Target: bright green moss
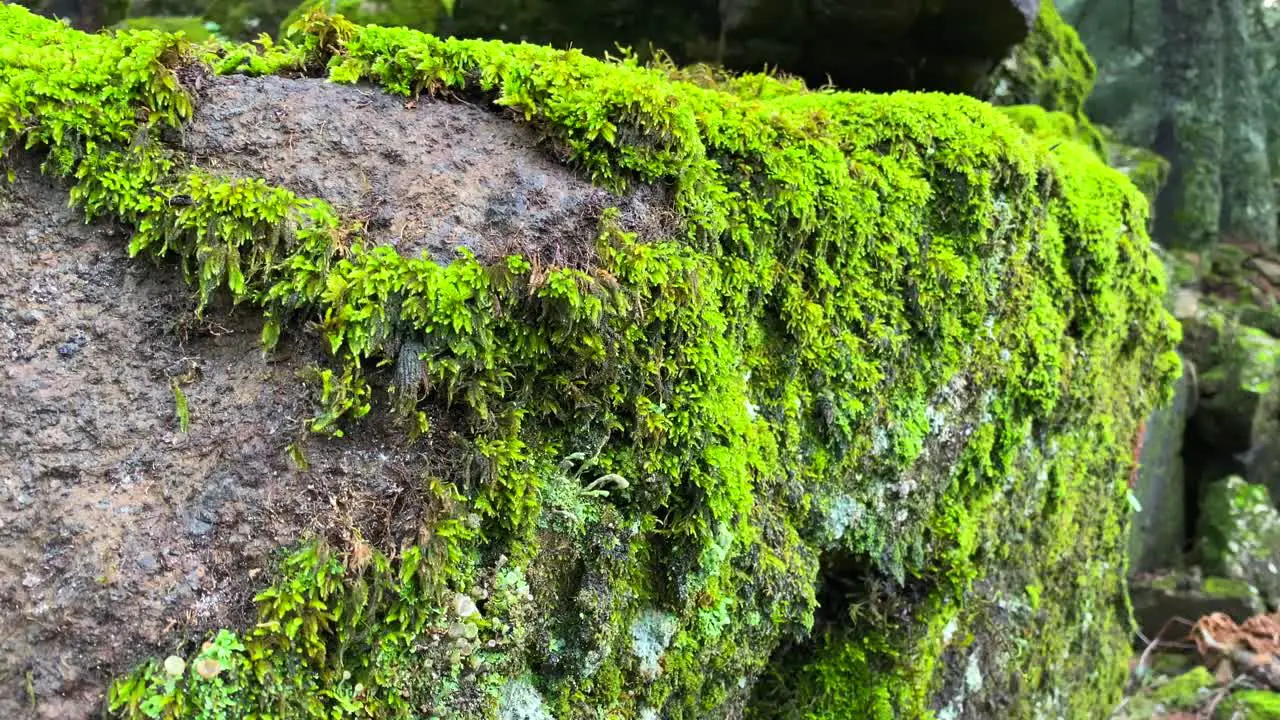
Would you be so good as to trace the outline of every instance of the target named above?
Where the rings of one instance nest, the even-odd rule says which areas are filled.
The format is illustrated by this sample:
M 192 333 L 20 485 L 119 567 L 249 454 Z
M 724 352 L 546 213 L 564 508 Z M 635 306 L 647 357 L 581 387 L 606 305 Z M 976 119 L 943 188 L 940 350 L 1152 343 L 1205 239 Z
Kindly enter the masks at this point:
M 1083 144 L 1096 153 L 1099 157 L 1106 158 L 1106 144 L 1101 133 L 1082 115 L 1077 117 L 1063 112 L 1047 110 L 1037 105 L 1012 105 L 1000 109 L 1026 132 L 1048 141 L 1070 139 Z
M 1195 709 L 1205 696 L 1207 690 L 1215 687 L 1217 683 L 1209 670 L 1201 665 L 1166 682 L 1152 693 L 1152 699 L 1165 707 L 1169 711 Z
M 405 715 L 703 718 L 736 708 L 754 717 L 909 716 L 1014 697 L 1012 716 L 1088 717 L 1115 700 L 1123 682 L 1127 615 L 1123 591 L 1125 492 L 1137 422 L 1178 377 L 1177 328 L 1161 307 L 1163 272 L 1147 246 L 1144 199 L 1084 146 L 1031 139 L 987 104 L 944 95 L 816 93 L 747 77 L 725 91 L 671 78 L 673 73 L 533 46 L 453 40 L 309 15 L 286 45 L 223 47 L 201 55 L 221 72 L 326 72 L 333 82 L 371 81 L 398 95 L 450 90 L 482 95 L 556 135 L 595 181 L 617 189 L 638 182 L 670 183 L 684 228 L 676 237 L 643 243 L 602 218 L 594 268 L 535 268 L 520 256 L 489 264 L 467 255 L 445 266 L 371 245 L 327 204 L 252 180 L 230 181 L 184 165 L 140 130 L 138 117 L 175 126 L 191 111 L 171 68 L 185 61 L 181 43 L 156 33 L 92 39 L 0 5 L 0 45 L 17 58 L 0 64 L 0 143 L 45 148 L 89 215 L 115 215 L 137 228 L 130 251 L 181 263 L 202 304 L 226 297 L 264 310 L 266 347 L 309 322 L 325 335 L 332 363 L 319 371 L 316 430 L 336 433 L 370 409 L 369 370 L 382 360 L 401 363 L 400 381 L 464 417 L 466 462 L 433 481 L 441 519 L 428 544 L 397 557 L 304 545 L 259 602 L 261 624 L 191 656 L 220 652 L 218 683 L 145 665 L 114 687 L 115 708 L 129 717 L 154 710 L 178 717 L 212 716 L 230 697 L 246 716 Z M 403 396 L 411 433 L 425 426 L 416 395 Z M 68 62 L 87 50 L 112 61 L 99 70 Z M 457 593 L 490 598 L 476 614 Z M 1016 688 L 1005 667 L 1033 668 Z
M 1028 38 L 1014 50 L 990 77 L 987 95 L 994 103 L 1005 105 L 1038 105 L 1052 111 L 1058 111 L 1083 119 L 1084 102 L 1092 91 L 1097 73 L 1096 65 L 1075 30 L 1061 18 L 1052 0 L 1042 0 L 1037 21 Z
M 1221 703 L 1215 714 L 1215 718 L 1240 718 L 1244 720 L 1280 720 L 1280 693 L 1271 692 L 1262 690 L 1242 690 L 1233 693 Z

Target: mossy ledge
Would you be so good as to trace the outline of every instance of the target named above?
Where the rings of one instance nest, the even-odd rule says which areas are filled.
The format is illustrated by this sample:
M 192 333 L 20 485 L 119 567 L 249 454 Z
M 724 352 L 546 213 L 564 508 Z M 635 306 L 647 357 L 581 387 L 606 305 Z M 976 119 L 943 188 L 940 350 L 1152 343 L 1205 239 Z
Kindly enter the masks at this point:
M 1176 326 L 1162 308 L 1163 270 L 1148 246 L 1144 197 L 1083 145 L 1030 138 L 992 107 L 958 96 L 808 92 L 759 76 L 704 89 L 657 70 L 534 46 L 451 40 L 309 14 L 284 45 L 194 47 L 157 31 L 88 36 L 0 4 L 0 149 L 40 151 L 89 217 L 113 217 L 135 228 L 130 252 L 181 263 L 203 304 L 220 296 L 263 309 L 267 348 L 284 332 L 323 332 L 332 358 L 319 374 L 315 431 L 335 433 L 370 410 L 372 368 L 398 356 L 407 433 L 427 429 L 427 407 L 449 404 L 466 423 L 469 457 L 453 473 L 421 480 L 435 509 L 418 545 L 400 550 L 301 544 L 258 598 L 259 623 L 218 633 L 179 661 L 147 662 L 113 685 L 108 704 L 120 717 L 433 717 L 570 718 L 1103 717 L 1121 693 L 1130 624 L 1124 587 L 1126 491 L 1140 419 L 1169 392 L 1178 373 Z M 566 147 L 572 164 L 606 187 L 670 183 L 683 226 L 670 239 L 642 243 L 604 215 L 592 264 L 559 269 L 519 256 L 488 264 L 466 255 L 445 266 L 366 243 L 357 224 L 322 201 L 196 168 L 159 138 L 190 116 L 193 99 L 180 77 L 197 78 L 206 67 L 222 73 L 321 75 L 336 83 L 374 82 L 392 94 L 466 95 L 518 113 Z

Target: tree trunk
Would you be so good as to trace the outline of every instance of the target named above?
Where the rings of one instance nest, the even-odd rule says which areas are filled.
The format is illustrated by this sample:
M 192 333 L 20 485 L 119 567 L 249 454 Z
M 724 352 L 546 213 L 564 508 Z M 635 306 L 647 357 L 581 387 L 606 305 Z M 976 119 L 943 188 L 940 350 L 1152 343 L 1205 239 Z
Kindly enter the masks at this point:
M 1277 221 L 1268 148 L 1268 130 L 1260 88 L 1258 66 L 1254 57 L 1255 42 L 1242 0 L 1219 0 L 1223 29 L 1223 116 L 1231 120 L 1224 124 L 1224 149 L 1222 169 L 1223 204 L 1221 234 L 1229 239 L 1256 242 L 1273 248 L 1276 243 Z
M 1222 105 L 1222 23 L 1217 3 L 1200 0 L 1161 0 L 1163 38 L 1160 50 L 1160 64 L 1165 98 L 1159 140 L 1167 143 L 1167 147 L 1156 147 L 1172 161 L 1169 181 L 1158 200 L 1156 235 L 1165 244 L 1181 247 L 1201 247 L 1216 241 L 1219 235 L 1222 200 L 1221 166 L 1224 140 Z

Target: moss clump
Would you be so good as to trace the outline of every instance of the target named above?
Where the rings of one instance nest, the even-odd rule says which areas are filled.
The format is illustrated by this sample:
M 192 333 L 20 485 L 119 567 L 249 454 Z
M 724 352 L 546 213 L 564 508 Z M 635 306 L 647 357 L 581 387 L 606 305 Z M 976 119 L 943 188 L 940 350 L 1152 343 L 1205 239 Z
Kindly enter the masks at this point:
M 1083 115 L 1075 116 L 1064 112 L 1050 111 L 1038 105 L 1016 105 L 1004 107 L 1001 110 L 1025 131 L 1030 134 L 1049 141 L 1063 141 L 1068 139 L 1081 143 L 1093 151 L 1101 158 L 1107 159 L 1107 145 L 1102 135 Z
M 1243 690 L 1232 693 L 1216 710 L 1215 717 L 1224 719 L 1237 718 L 1244 720 L 1280 720 L 1280 693 L 1258 690 Z
M 1152 692 L 1152 699 L 1169 711 L 1195 709 L 1207 695 L 1207 690 L 1215 687 L 1217 683 L 1209 670 L 1202 665 L 1169 680 Z
M 1084 119 L 1084 103 L 1092 91 L 1097 73 L 1096 65 L 1075 30 L 1061 18 L 1052 0 L 1042 0 L 1036 24 L 1028 38 L 1014 50 L 989 78 L 986 95 L 992 102 L 1003 105 L 1038 105 L 1050 111 L 1059 111 L 1076 118 Z
M 438 506 L 421 545 L 392 558 L 366 548 L 302 547 L 259 600 L 260 623 L 189 655 L 221 667 L 213 679 L 143 666 L 113 687 L 112 708 L 126 716 L 212 717 L 231 701 L 242 715 L 691 718 L 741 713 L 754 717 L 904 716 L 971 711 L 1013 697 L 1012 716 L 1092 717 L 1115 703 L 1125 671 L 1127 616 L 1123 599 L 1127 489 L 1138 422 L 1178 377 L 1177 328 L 1161 306 L 1164 276 L 1145 235 L 1146 203 L 1130 184 L 1081 145 L 1032 139 L 983 102 L 943 95 L 722 91 L 672 79 L 671 73 L 534 46 L 440 38 L 309 14 L 285 44 L 217 48 L 202 55 L 220 71 L 324 73 L 333 82 L 373 81 L 392 94 L 464 92 L 517 112 L 565 144 L 578 168 L 612 189 L 647 181 L 671 184 L 684 229 L 671 238 L 642 243 L 604 213 L 592 268 L 543 268 L 520 256 L 487 263 L 466 255 L 445 266 L 373 245 L 327 204 L 252 180 L 230 180 L 184 164 L 146 128 L 180 125 L 191 109 L 173 69 L 193 59 L 179 39 L 153 32 L 91 38 L 0 5 L 0 144 L 44 149 L 90 216 L 113 215 L 136 227 L 130 251 L 180 263 L 203 303 L 228 298 L 265 311 L 264 343 L 312 325 L 325 337 L 332 363 L 318 371 L 316 431 L 337 432 L 371 409 L 375 364 L 394 361 L 410 337 L 429 402 L 455 407 L 466 461 L 425 482 Z M 110 63 L 72 62 L 87 52 Z M 1024 678 L 997 671 L 1031 667 Z

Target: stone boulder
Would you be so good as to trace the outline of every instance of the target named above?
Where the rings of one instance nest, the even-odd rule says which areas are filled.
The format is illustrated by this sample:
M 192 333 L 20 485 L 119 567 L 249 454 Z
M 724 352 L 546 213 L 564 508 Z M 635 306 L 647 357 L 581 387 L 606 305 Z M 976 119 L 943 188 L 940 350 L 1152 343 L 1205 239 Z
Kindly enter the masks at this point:
M 1249 483 L 1237 475 L 1208 485 L 1202 497 L 1197 553 L 1205 572 L 1247 582 L 1256 588 L 1270 607 L 1280 607 L 1280 514 L 1273 505 L 1271 496 L 1265 486 Z
M 1130 534 L 1130 567 L 1133 572 L 1152 571 L 1181 565 L 1183 547 L 1187 539 L 1186 476 L 1182 455 L 1184 432 L 1194 404 L 1193 369 L 1189 364 L 1184 364 L 1184 372 L 1177 386 L 1172 403 L 1157 409 L 1146 421 L 1140 455 L 1140 468 L 1134 482 L 1133 492 L 1139 506 Z
M 1280 380 L 1280 340 L 1260 329 L 1241 324 L 1211 306 L 1200 308 L 1195 317 L 1183 321 L 1186 329 L 1184 348 L 1197 369 L 1197 407 L 1190 424 L 1194 438 L 1196 460 L 1200 470 L 1196 482 L 1210 482 L 1232 472 L 1239 472 L 1253 482 L 1265 485 L 1273 494 L 1280 490 Z
M 0 604 L 20 611 L 0 614 L 0 717 L 78 718 L 105 707 L 126 718 L 291 717 L 611 718 L 1102 717 L 1119 703 L 1131 648 L 1125 578 L 1130 480 L 1143 418 L 1169 397 L 1179 374 L 1175 322 L 1163 307 L 1163 272 L 1145 233 L 1146 201 L 1128 181 L 1081 144 L 1025 134 L 985 102 L 951 94 L 814 92 L 759 74 L 718 89 L 673 80 L 670 71 L 537 46 L 450 39 L 319 16 L 284 44 L 190 46 L 165 33 L 87 35 L 0 4 L 0 98 L 0 147 L 9 148 L 0 240 L 0 335 L 13 343 L 0 376 Z

